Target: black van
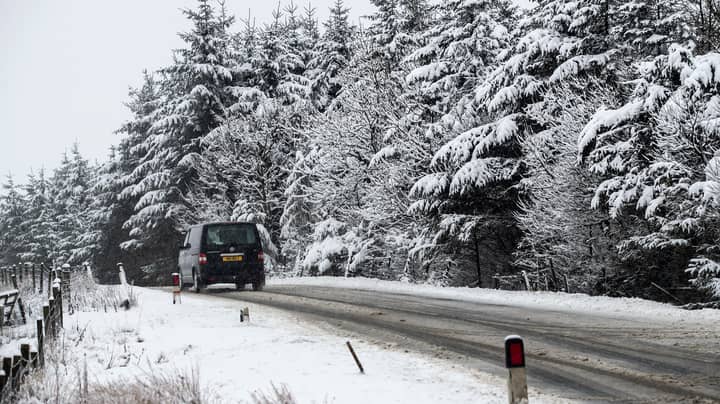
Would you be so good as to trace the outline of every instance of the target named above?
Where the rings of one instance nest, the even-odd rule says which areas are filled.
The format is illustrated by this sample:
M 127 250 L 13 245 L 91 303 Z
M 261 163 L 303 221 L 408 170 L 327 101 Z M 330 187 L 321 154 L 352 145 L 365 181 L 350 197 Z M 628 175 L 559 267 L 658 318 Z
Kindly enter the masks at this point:
M 234 283 L 238 289 L 243 289 L 246 283 L 251 283 L 254 291 L 262 290 L 265 284 L 264 255 L 258 230 L 254 223 L 229 222 L 218 222 L 194 225 L 189 228 L 179 252 L 178 268 L 181 288 L 191 284 L 197 293 L 207 285 L 218 283 Z

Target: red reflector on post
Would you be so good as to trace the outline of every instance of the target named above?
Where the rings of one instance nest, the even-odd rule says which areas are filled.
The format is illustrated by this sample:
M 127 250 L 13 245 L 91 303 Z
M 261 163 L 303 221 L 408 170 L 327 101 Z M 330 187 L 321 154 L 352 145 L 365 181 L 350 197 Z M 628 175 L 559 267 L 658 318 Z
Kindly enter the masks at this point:
M 525 367 L 524 344 L 522 338 L 518 336 L 514 335 L 506 337 L 505 341 L 505 345 L 506 367 L 509 368 Z
M 172 273 L 172 278 L 173 286 L 179 286 L 179 280 L 180 278 L 179 273 Z

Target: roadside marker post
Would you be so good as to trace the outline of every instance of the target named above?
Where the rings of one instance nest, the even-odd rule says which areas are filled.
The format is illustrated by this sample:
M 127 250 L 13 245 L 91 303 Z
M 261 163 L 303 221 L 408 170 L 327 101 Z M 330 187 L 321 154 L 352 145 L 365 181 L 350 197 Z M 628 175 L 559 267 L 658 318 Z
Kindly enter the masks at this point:
M 123 263 L 119 262 L 121 263 L 117 263 L 117 265 L 119 273 L 119 277 L 121 285 L 126 286 L 128 285 Z
M 176 301 L 180 303 L 181 303 L 181 297 L 180 278 L 180 274 L 178 273 L 172 273 L 173 289 L 172 294 L 173 300 L 173 304 L 176 304 Z
M 347 341 L 346 344 L 351 354 L 354 359 L 357 366 L 361 374 L 364 374 L 364 368 L 361 363 L 350 342 L 351 341 Z
M 246 307 L 242 309 L 241 308 L 240 317 L 240 322 L 248 321 L 249 323 L 250 319 L 249 309 L 250 308 Z
M 510 335 L 505 338 L 505 352 L 506 366 L 509 370 L 508 381 L 509 404 L 513 404 L 528 403 L 527 381 L 525 364 L 524 343 L 522 337 L 515 335 Z

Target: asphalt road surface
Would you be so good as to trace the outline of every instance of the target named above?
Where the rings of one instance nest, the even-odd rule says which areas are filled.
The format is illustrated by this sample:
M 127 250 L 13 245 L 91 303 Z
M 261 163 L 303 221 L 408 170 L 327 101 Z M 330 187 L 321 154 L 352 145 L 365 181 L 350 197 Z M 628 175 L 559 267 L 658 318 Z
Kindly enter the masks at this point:
M 517 334 L 524 338 L 529 386 L 566 398 L 594 402 L 618 402 L 693 403 L 720 402 L 720 336 L 710 328 L 673 324 L 662 319 L 630 320 L 602 315 L 591 315 L 470 302 L 373 291 L 324 287 L 286 286 L 267 286 L 264 292 L 213 290 L 205 292 L 220 298 L 236 299 L 299 313 L 310 321 L 324 323 L 367 338 L 375 342 L 410 351 L 417 351 L 453 361 L 461 365 L 502 376 L 507 374 L 504 364 L 503 340 L 506 335 Z

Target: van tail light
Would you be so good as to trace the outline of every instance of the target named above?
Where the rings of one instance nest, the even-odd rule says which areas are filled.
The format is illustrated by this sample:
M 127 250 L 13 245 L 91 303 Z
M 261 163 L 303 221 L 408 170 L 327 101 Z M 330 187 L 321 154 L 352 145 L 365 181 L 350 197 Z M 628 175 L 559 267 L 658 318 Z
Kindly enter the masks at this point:
M 198 257 L 199 259 L 199 264 L 202 265 L 206 265 L 208 262 L 207 255 L 203 253 L 200 253 Z
M 259 262 L 264 262 L 264 253 L 265 252 L 262 251 L 258 252 L 258 254 L 257 258 Z

